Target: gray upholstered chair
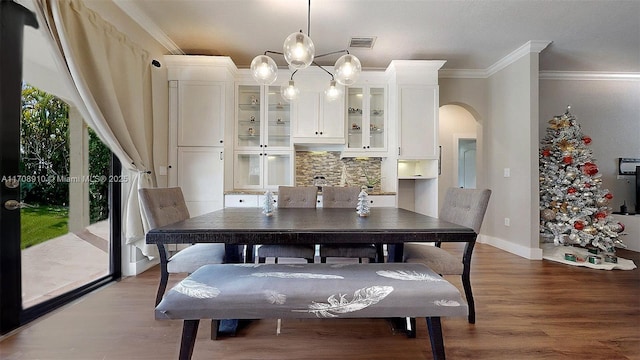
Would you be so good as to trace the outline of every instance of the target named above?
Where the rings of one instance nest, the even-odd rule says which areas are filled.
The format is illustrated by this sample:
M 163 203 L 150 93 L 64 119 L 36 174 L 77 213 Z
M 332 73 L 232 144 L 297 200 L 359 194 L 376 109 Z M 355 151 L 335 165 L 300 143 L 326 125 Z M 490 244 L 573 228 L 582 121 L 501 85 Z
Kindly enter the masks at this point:
M 317 187 L 313 186 L 303 186 L 299 187 L 287 186 L 279 186 L 277 204 L 278 208 L 315 208 L 317 201 Z M 302 258 L 306 259 L 308 263 L 313 263 L 315 254 L 315 246 L 311 245 L 299 245 L 291 244 L 283 245 L 268 244 L 262 245 L 258 248 L 258 262 L 262 263 L 266 262 L 266 258 L 273 257 L 275 262 L 278 263 L 278 258 Z
M 470 271 L 472 251 L 475 243 L 466 243 L 462 258 L 453 255 L 440 247 L 440 243 L 436 243 L 436 247 L 427 244 L 407 243 L 404 247 L 404 261 L 423 263 L 441 275 L 461 275 L 464 290 L 468 304 L 469 310 L 468 323 L 475 323 L 475 308 L 470 281 Z M 486 211 L 491 193 L 490 189 L 472 189 L 448 188 L 439 215 L 439 219 L 471 228 L 478 234 Z
M 192 273 L 200 267 L 207 264 L 224 263 L 225 244 L 208 244 L 202 243 L 189 246 L 170 256 L 164 245 L 159 244 L 158 247 L 160 256 L 161 276 L 156 298 L 156 306 L 161 301 L 167 286 L 168 278 L 170 273 Z M 190 217 L 181 188 L 174 187 L 172 188 L 151 188 L 139 189 L 139 196 L 142 209 L 152 229 L 187 219 Z
M 320 244 L 320 258 L 322 263 L 325 263 L 327 258 L 331 257 L 352 258 L 358 258 L 361 264 L 363 258 L 369 259 L 369 262 L 375 262 L 378 255 L 375 244 Z M 323 205 L 324 208 L 350 208 L 354 209 L 354 215 L 357 204 L 358 196 L 361 191 L 359 187 L 322 187 Z

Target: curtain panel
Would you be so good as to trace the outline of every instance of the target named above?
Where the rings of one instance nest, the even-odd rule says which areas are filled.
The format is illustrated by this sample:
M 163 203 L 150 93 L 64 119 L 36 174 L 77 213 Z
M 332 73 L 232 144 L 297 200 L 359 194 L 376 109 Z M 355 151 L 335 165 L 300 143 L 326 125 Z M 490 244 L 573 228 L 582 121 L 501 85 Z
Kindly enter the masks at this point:
M 135 245 L 146 257 L 153 258 L 157 256 L 157 248 L 145 245 L 144 234 L 148 227 L 143 220 L 138 199 L 138 189 L 157 185 L 153 167 L 153 120 L 151 68 L 149 54 L 93 11 L 85 6 L 81 0 L 34 0 L 39 21 L 53 46 L 56 60 L 64 77 L 68 78 L 74 97 L 73 101 L 88 124 L 121 161 L 123 167 L 131 173 L 128 184 L 123 184 L 124 202 L 122 225 L 126 244 Z

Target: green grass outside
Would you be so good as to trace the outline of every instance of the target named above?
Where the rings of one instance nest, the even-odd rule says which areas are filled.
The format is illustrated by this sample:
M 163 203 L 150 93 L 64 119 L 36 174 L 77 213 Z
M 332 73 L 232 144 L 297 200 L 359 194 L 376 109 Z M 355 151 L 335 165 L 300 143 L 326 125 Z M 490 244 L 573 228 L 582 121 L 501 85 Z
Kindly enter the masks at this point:
M 68 208 L 59 206 L 36 206 L 21 209 L 21 250 L 37 244 L 68 233 Z

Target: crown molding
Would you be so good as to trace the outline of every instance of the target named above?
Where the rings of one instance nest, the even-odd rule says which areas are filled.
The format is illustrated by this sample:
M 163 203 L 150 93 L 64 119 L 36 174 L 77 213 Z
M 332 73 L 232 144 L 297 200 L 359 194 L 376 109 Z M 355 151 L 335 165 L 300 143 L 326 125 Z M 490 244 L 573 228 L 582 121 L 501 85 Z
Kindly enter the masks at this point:
M 489 76 L 487 70 L 463 69 L 441 69 L 439 72 L 439 78 L 478 78 L 483 79 Z
M 640 81 L 640 73 L 636 72 L 600 72 L 578 71 L 540 71 L 539 76 L 540 81 L 541 80 L 605 80 Z
M 121 0 L 112 0 L 115 4 L 137 23 L 172 54 L 177 55 L 185 55 L 184 51 L 177 46 L 149 17 L 145 15 L 133 1 Z
M 524 56 L 534 52 L 539 53 L 547 47 L 553 41 L 539 40 L 531 40 L 526 43 L 517 49 L 507 55 L 492 65 L 487 69 L 487 77 L 491 76 L 519 59 Z

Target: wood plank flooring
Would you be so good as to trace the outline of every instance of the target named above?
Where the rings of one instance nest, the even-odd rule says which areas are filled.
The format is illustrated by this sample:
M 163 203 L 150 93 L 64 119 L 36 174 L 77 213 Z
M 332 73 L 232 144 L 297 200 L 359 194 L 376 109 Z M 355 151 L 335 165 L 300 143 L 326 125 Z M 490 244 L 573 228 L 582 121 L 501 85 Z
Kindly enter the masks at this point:
M 548 261 L 530 261 L 483 244 L 477 244 L 472 265 L 472 281 L 477 305 L 477 324 L 469 325 L 464 318 L 442 319 L 447 359 L 537 359 L 589 359 L 593 360 L 640 359 L 640 270 L 626 271 L 607 271 L 569 266 Z M 57 359 L 71 360 L 110 359 L 126 360 L 149 359 L 177 359 L 181 323 L 177 321 L 155 321 L 153 315 L 153 305 L 159 270 L 155 268 L 139 276 L 128 278 L 93 293 L 74 303 L 0 340 L 0 360 Z M 418 337 L 410 340 L 403 334 L 394 332 L 389 322 L 377 319 L 332 319 L 328 320 L 283 320 L 281 335 L 276 335 L 276 320 L 255 321 L 240 330 L 236 337 L 229 337 L 214 341 L 208 340 L 210 322 L 201 322 L 193 359 L 396 359 L 432 359 L 424 319 L 418 320 Z M 640 253 L 621 251 L 617 254 L 640 264 Z M 461 288 L 459 277 L 450 277 L 450 281 Z M 460 251 L 454 244 L 444 244 L 454 251 Z

